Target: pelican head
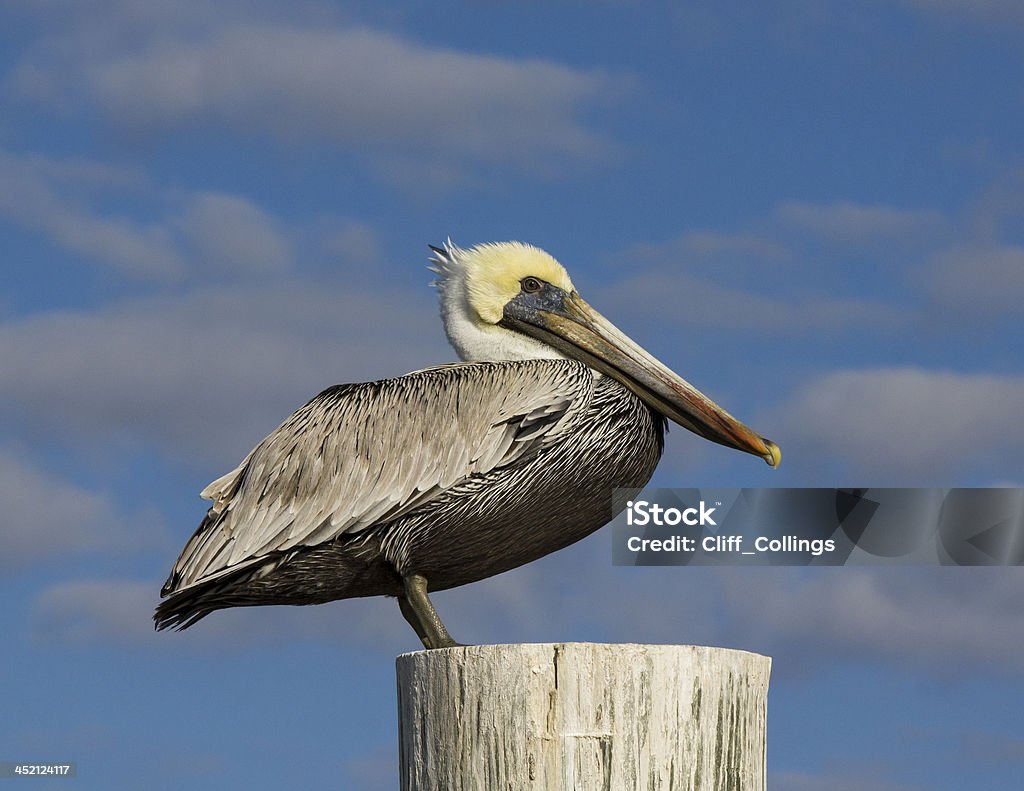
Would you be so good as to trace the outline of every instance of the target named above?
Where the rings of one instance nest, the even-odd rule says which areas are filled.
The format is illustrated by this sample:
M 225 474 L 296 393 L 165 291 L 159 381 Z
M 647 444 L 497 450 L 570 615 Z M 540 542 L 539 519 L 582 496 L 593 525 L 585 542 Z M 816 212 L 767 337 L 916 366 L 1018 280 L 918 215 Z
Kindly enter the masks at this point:
M 777 445 L 751 430 L 639 346 L 584 301 L 576 291 L 565 269 L 549 254 L 533 246 L 517 242 L 490 243 L 463 250 L 449 242 L 442 248 L 434 248 L 433 264 L 438 276 L 442 316 L 448 338 L 463 360 L 487 360 L 565 358 L 578 360 L 623 384 L 652 409 L 708 440 L 758 456 L 776 468 L 782 455 Z

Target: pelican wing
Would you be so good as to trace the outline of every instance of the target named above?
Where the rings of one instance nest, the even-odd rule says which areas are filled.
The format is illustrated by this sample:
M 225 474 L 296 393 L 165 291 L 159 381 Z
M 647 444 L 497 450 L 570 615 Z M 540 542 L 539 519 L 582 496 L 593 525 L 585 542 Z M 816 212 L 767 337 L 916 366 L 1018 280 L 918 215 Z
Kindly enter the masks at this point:
M 319 544 L 401 517 L 468 479 L 527 460 L 560 436 L 588 406 L 593 392 L 592 376 L 583 364 L 562 360 L 534 360 L 523 362 L 474 363 L 439 366 L 394 379 L 332 387 L 312 399 L 258 445 L 235 470 L 211 483 L 201 495 L 214 501 L 206 517 L 184 549 L 162 591 L 164 595 L 257 563 L 270 554 Z

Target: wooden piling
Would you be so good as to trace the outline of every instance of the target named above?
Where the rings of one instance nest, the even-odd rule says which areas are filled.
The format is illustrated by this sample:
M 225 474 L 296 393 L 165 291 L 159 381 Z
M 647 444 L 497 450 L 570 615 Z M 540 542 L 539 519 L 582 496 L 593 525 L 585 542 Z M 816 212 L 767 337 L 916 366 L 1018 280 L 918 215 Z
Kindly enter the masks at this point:
M 739 650 L 680 645 L 560 643 L 471 646 L 403 654 L 397 658 L 401 788 L 405 791 L 685 791 L 765 791 L 767 689 L 771 659 Z

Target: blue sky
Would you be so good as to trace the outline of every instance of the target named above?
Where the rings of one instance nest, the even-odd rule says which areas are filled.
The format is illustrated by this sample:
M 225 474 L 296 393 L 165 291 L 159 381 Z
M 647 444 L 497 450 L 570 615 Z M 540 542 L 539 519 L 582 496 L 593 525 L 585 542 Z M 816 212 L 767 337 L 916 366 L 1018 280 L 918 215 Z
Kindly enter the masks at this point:
M 0 10 L 0 528 L 1 760 L 77 760 L 76 789 L 278 787 L 300 776 L 307 787 L 396 788 L 394 655 L 419 645 L 391 600 L 218 613 L 184 634 L 153 634 L 149 621 L 161 580 L 205 510 L 196 494 L 311 395 L 332 383 L 373 379 L 449 360 L 426 267 L 427 243 L 525 239 L 553 252 L 588 300 L 660 358 L 784 448 L 780 471 L 673 429 L 655 483 L 660 486 L 965 485 L 1024 484 L 1024 12 L 1015 0 L 782 0 L 776 3 L 239 3 L 13 1 Z M 570 549 L 503 576 L 435 597 L 456 638 L 474 642 L 589 640 L 720 644 L 774 656 L 769 729 L 770 786 L 777 791 L 1005 789 L 1023 774 L 1024 580 L 1018 569 L 724 569 L 611 567 L 609 536 L 602 531 Z

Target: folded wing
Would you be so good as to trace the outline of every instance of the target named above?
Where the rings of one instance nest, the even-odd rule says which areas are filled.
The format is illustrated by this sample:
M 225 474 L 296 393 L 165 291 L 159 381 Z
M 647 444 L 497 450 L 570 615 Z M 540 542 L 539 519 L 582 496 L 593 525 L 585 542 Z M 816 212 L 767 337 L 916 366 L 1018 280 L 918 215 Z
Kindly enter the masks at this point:
M 388 380 L 331 387 L 314 398 L 265 439 L 233 471 L 210 484 L 201 494 L 214 503 L 183 551 L 161 593 L 165 596 L 257 563 L 275 553 L 321 544 L 402 517 L 464 481 L 528 460 L 568 432 L 588 407 L 593 393 L 593 376 L 584 365 L 562 359 L 446 365 Z

